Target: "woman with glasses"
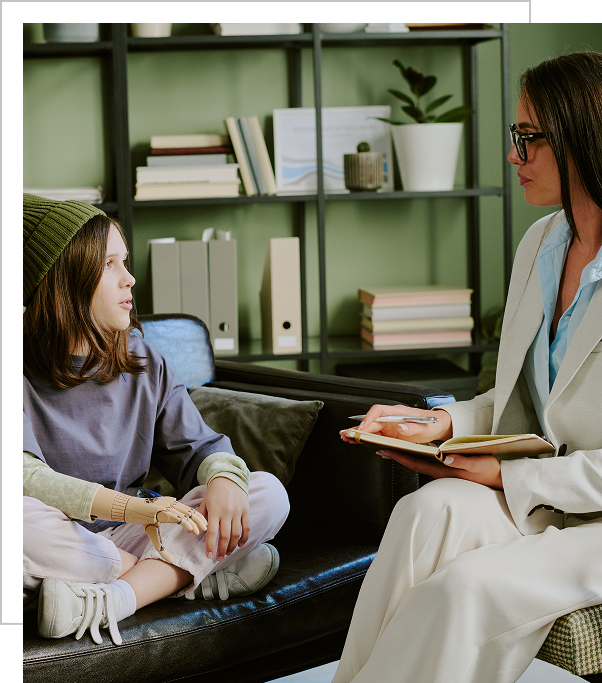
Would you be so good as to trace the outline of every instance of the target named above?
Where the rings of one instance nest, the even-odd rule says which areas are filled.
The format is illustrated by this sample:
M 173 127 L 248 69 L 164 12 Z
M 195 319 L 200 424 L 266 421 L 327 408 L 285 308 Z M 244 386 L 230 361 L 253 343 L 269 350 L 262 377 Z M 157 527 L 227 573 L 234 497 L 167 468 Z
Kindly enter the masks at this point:
M 537 433 L 555 445 L 554 457 L 447 456 L 442 463 L 387 449 L 378 454 L 434 478 L 426 486 L 400 500 L 392 514 L 377 555 L 362 586 L 344 650 L 333 683 L 514 683 L 533 660 L 557 617 L 602 601 L 602 53 L 582 52 L 551 59 L 526 71 L 521 78 L 516 123 L 511 126 L 512 148 L 507 160 L 515 166 L 528 204 L 561 208 L 530 226 L 517 250 L 505 311 L 495 388 L 471 401 L 448 404 L 432 412 L 401 406 L 372 406 L 359 429 L 416 442 L 443 440 L 459 435 Z M 395 415 L 437 416 L 437 423 L 376 422 L 376 418 Z

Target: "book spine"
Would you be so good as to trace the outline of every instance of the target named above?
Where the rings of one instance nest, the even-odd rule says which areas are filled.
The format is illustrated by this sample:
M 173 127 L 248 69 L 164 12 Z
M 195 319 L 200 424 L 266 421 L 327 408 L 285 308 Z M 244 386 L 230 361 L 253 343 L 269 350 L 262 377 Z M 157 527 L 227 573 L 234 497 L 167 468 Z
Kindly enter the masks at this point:
M 369 331 L 378 334 L 384 333 L 433 331 L 470 330 L 474 327 L 474 320 L 469 316 L 465 317 L 433 318 L 429 319 L 423 318 L 403 320 L 394 320 L 376 321 L 365 318 L 361 320 L 361 325 Z
M 267 195 L 275 195 L 277 191 L 274 172 L 271 163 L 267 149 L 266 143 L 260 127 L 258 116 L 251 116 L 248 119 L 251 132 L 257 151 L 262 174 L 267 188 Z
M 253 196 L 257 194 L 257 189 L 255 185 L 247 157 L 238 128 L 238 125 L 234 117 L 228 117 L 225 122 L 228 130 L 236 158 L 239 164 L 240 173 L 247 196 Z
M 226 145 L 229 143 L 228 136 L 217 134 L 200 134 L 196 135 L 179 135 L 151 136 L 150 142 L 151 148 L 164 149 L 195 147 L 209 147 Z
M 240 117 L 237 121 L 242 139 L 250 165 L 253 176 L 259 195 L 267 195 L 267 189 L 262 174 L 256 149 L 255 148 L 248 122 L 247 117 Z
M 146 158 L 147 166 L 152 167 L 163 166 L 161 167 L 192 165 L 224 165 L 228 163 L 226 154 L 206 154 L 202 155 L 169 155 L 149 156 Z
M 227 145 L 222 146 L 196 147 L 189 148 L 151 149 L 151 155 L 156 156 L 179 155 L 202 154 L 231 154 L 235 152 L 233 146 Z
M 138 184 L 172 183 L 229 182 L 237 182 L 237 164 L 227 164 L 222 166 L 213 165 L 199 166 L 148 167 L 143 166 L 136 169 Z
M 196 198 L 227 197 L 237 197 L 239 193 L 240 180 L 235 182 L 223 183 L 170 183 L 139 185 L 136 186 L 136 194 L 134 198 L 136 201 L 145 200 L 192 199 Z

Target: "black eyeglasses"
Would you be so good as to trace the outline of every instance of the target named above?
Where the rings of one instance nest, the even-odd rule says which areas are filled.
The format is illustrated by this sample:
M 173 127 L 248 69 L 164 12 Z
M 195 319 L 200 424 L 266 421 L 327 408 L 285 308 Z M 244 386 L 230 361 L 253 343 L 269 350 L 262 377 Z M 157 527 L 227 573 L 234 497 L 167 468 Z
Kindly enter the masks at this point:
M 540 133 L 524 133 L 518 130 L 516 123 L 509 126 L 512 144 L 516 148 L 519 158 L 523 161 L 527 162 L 527 151 L 526 142 L 541 139 L 545 139 L 547 134 L 542 132 Z

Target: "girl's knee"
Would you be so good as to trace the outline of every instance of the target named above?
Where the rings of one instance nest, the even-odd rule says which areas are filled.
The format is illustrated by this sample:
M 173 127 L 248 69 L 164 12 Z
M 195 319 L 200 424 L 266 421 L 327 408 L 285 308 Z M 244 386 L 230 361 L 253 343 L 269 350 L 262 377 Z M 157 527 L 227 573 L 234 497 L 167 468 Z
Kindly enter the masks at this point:
M 274 518 L 285 520 L 288 515 L 290 510 L 290 505 L 288 495 L 285 488 L 278 478 L 270 473 L 263 471 L 256 471 L 250 473 L 249 488 L 249 492 L 250 500 L 268 508 Z

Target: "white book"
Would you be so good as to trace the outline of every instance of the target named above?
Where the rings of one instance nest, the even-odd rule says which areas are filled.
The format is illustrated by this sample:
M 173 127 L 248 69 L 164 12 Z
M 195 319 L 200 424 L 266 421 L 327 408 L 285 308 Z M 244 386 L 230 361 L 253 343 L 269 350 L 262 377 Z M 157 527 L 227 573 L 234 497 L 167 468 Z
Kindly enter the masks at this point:
M 236 182 L 238 178 L 238 164 L 226 164 L 222 165 L 180 166 L 159 166 L 155 167 L 143 166 L 136 169 L 138 185 L 158 183 L 215 182 Z
M 231 35 L 269 35 L 298 34 L 302 33 L 302 25 L 299 23 L 216 23 L 211 25 L 214 33 L 224 36 Z
M 433 305 L 421 306 L 398 306 L 377 308 L 364 304 L 362 312 L 363 317 L 376 321 L 408 320 L 415 319 L 423 319 L 460 317 L 464 318 L 470 316 L 471 312 L 470 304 Z
M 151 148 L 159 149 L 182 148 L 212 147 L 229 145 L 230 141 L 228 135 L 214 134 L 189 134 L 187 135 L 165 135 L 151 136 Z
M 235 182 L 213 183 L 204 182 L 202 183 L 159 183 L 136 185 L 136 194 L 133 200 L 158 200 L 212 198 L 238 197 L 240 181 Z
M 404 332 L 415 332 L 435 330 L 471 330 L 475 324 L 471 316 L 466 317 L 434 318 L 399 320 L 389 320 L 375 321 L 364 317 L 361 321 L 361 326 L 374 334 Z
M 220 165 L 228 163 L 226 154 L 192 154 L 190 155 L 175 155 L 153 156 L 147 156 L 147 166 L 170 166 L 205 165 Z
M 261 169 L 257 152 L 251 132 L 248 119 L 246 117 L 242 117 L 237 120 L 239 127 L 242 140 L 245 147 L 253 175 L 259 195 L 267 195 L 267 187 Z
M 277 191 L 274 173 L 263 134 L 260 126 L 258 116 L 251 116 L 248 119 L 251 132 L 258 156 L 262 174 L 267 188 L 267 195 L 275 195 Z
M 406 24 L 396 23 L 368 23 L 364 30 L 365 32 L 370 33 L 402 33 L 409 32 L 409 29 Z

